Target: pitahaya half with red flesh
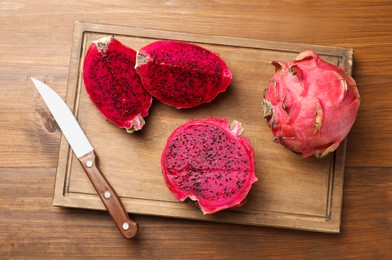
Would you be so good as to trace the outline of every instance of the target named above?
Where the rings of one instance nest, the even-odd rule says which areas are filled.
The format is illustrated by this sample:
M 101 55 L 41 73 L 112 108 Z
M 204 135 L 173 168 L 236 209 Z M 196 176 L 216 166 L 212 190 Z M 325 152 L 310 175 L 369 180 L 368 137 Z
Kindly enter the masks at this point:
M 183 201 L 188 198 L 196 202 L 204 214 L 211 214 L 224 209 L 241 206 L 245 203 L 245 199 L 253 183 L 257 181 L 255 174 L 254 152 L 248 139 L 240 136 L 243 130 L 242 124 L 235 120 L 230 128 L 227 120 L 212 117 L 205 119 L 194 119 L 177 128 L 168 139 L 161 158 L 162 172 L 167 185 L 170 190 L 178 200 Z
M 231 82 L 232 78 L 232 74 L 229 68 L 223 60 L 216 54 L 198 45 L 180 41 L 166 40 L 161 40 L 152 43 L 144 47 L 138 51 L 135 69 L 140 76 L 144 86 L 150 93 L 154 97 L 164 103 L 179 108 L 189 108 L 194 107 L 203 103 L 209 103 L 220 93 L 225 91 Z
M 148 114 L 149 109 L 152 103 L 152 97 L 144 88 L 140 79 L 134 68 L 136 56 L 136 51 L 124 45 L 112 36 L 93 41 L 88 49 L 84 61 L 83 74 L 84 82 L 87 93 L 92 101 L 102 114 L 106 118 L 120 128 L 124 128 L 130 133 L 141 129 L 145 123 L 144 119 Z
M 304 157 L 314 155 L 319 158 L 324 157 L 329 153 L 335 151 L 348 134 L 356 118 L 360 102 L 360 97 L 354 79 L 344 73 L 343 69 L 321 59 L 315 52 L 308 50 L 301 52 L 293 62 L 273 62 L 276 72 L 265 90 L 263 99 L 264 115 L 274 135 L 274 141 L 281 144 Z

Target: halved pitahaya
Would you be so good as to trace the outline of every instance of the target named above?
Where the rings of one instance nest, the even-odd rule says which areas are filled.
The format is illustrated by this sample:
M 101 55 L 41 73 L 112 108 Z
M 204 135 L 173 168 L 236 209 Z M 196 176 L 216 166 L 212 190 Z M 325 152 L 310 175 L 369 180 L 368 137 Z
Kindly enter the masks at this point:
M 144 88 L 141 81 L 134 68 L 135 63 L 136 53 L 133 49 L 129 48 L 121 43 L 113 37 L 106 37 L 93 42 L 89 47 L 84 61 L 83 74 L 85 87 L 89 97 L 103 115 L 105 117 L 120 128 L 124 128 L 130 133 L 141 129 L 145 123 L 144 119 L 148 114 L 149 109 L 152 103 L 152 97 Z
M 229 68 L 223 60 L 216 54 L 200 46 L 185 42 L 166 40 L 162 40 L 151 43 L 138 51 L 135 69 L 140 76 L 144 86 L 150 93 L 154 97 L 166 104 L 180 108 L 190 108 L 201 104 L 210 102 L 220 93 L 225 91 L 231 82 L 232 78 L 232 74 Z
M 315 52 L 309 50 L 300 53 L 294 61 L 286 63 L 282 62 L 272 62 L 276 69 L 276 73 L 270 81 L 264 93 L 263 103 L 264 109 L 264 115 L 274 135 L 274 141 L 281 144 L 297 153 L 301 153 L 304 158 L 313 155 L 320 158 L 335 150 L 348 134 L 355 120 L 359 108 L 360 98 L 354 79 L 344 73 L 343 69 L 321 59 Z
M 163 152 L 161 160 L 162 170 L 164 178 L 169 189 L 178 200 L 183 201 L 188 197 L 192 200 L 197 201 L 200 208 L 204 214 L 211 214 L 224 209 L 241 206 L 243 204 L 252 184 L 257 181 L 255 174 L 254 152 L 249 142 L 246 138 L 240 136 L 243 130 L 241 123 L 234 121 L 230 128 L 227 120 L 211 117 L 206 119 L 192 120 L 176 129 L 169 138 Z

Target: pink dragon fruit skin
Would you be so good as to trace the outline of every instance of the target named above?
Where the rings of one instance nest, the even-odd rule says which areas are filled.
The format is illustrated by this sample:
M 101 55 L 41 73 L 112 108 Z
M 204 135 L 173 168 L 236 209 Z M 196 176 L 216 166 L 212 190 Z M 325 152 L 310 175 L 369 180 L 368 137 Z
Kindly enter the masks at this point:
M 162 172 L 167 185 L 170 190 L 178 200 L 183 201 L 188 198 L 199 203 L 198 205 L 204 214 L 211 214 L 232 207 L 239 207 L 245 203 L 245 199 L 253 183 L 257 181 L 255 174 L 254 152 L 249 142 L 246 138 L 240 136 L 243 130 L 241 123 L 234 121 L 230 128 L 227 120 L 211 117 L 206 119 L 194 119 L 177 128 L 168 139 L 161 158 Z
M 180 108 L 187 108 L 194 107 L 203 103 L 209 103 L 220 93 L 225 91 L 231 82 L 232 78 L 232 74 L 229 68 L 223 60 L 216 54 L 200 46 L 185 42 L 169 40 L 161 40 L 152 43 L 144 47 L 138 51 L 135 69 L 140 76 L 144 86 L 150 93 L 154 97 L 166 104 Z
M 152 103 L 152 97 L 144 88 L 141 81 L 134 68 L 136 60 L 136 51 L 124 45 L 113 37 L 106 37 L 93 42 L 88 49 L 84 61 L 83 74 L 84 82 L 87 93 L 92 101 L 102 114 L 106 118 L 120 128 L 124 128 L 130 133 L 141 129 L 145 123 L 144 119 L 148 114 L 149 109 Z
M 313 51 L 308 50 L 300 53 L 294 61 L 286 63 L 282 62 L 273 62 L 276 72 L 265 90 L 263 98 L 264 116 L 274 136 L 274 141 L 281 144 L 304 157 L 314 155 L 319 158 L 324 157 L 329 153 L 335 151 L 348 134 L 356 118 L 360 102 L 360 97 L 354 79 L 344 73 L 343 69 L 323 60 Z

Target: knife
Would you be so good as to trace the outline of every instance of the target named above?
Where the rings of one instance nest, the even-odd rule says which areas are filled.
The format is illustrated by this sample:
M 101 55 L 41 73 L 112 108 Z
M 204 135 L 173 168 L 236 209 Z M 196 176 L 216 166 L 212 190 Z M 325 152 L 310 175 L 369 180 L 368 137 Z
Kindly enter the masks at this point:
M 132 238 L 138 233 L 138 223 L 130 219 L 120 199 L 103 174 L 98 170 L 96 163 L 96 156 L 93 148 L 88 139 L 68 106 L 57 93 L 44 83 L 34 78 L 31 78 L 35 86 L 45 102 L 75 154 L 79 160 L 94 187 L 122 235 L 128 239 Z

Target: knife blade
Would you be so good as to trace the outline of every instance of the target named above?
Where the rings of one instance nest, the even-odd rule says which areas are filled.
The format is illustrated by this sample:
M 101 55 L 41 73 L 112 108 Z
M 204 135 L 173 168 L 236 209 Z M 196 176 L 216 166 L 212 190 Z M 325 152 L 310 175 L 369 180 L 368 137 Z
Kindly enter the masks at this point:
M 130 219 L 119 197 L 105 177 L 99 170 L 96 164 L 96 155 L 94 149 L 69 107 L 57 93 L 44 83 L 34 78 L 31 78 L 35 86 L 49 109 L 75 154 L 79 160 L 98 194 L 122 235 L 126 238 L 130 239 L 136 235 L 138 231 L 138 223 Z

